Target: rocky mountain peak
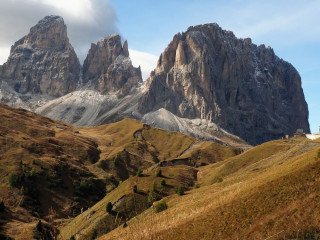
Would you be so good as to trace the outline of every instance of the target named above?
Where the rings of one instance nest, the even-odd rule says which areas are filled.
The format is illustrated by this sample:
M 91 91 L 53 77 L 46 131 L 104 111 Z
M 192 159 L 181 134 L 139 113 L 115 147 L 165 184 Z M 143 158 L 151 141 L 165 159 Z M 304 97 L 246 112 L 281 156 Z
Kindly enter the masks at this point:
M 65 49 L 69 47 L 69 41 L 67 35 L 67 28 L 62 17 L 56 16 L 50 15 L 52 16 L 47 16 L 43 19 L 39 21 L 36 25 L 31 28 L 29 34 L 18 41 L 12 46 L 11 51 L 12 53 L 16 48 L 22 44 L 28 44 L 32 48 L 46 49 L 53 50 L 57 50 L 57 51 Z
M 308 115 L 308 109 L 301 86 L 301 80 L 299 74 L 294 67 L 276 56 L 271 48 L 263 45 L 258 46 L 252 43 L 251 39 L 239 39 L 230 31 L 223 30 L 216 24 L 205 24 L 187 28 L 187 32 L 176 34 L 160 57 L 157 66 L 146 83 L 146 90 L 139 104 L 139 111 L 143 114 L 165 108 L 177 116 L 190 119 L 199 118 L 213 122 L 230 132 L 241 137 L 250 143 L 255 144 L 281 137 L 285 134 L 294 132 L 299 127 L 309 132 Z
M 85 83 L 89 81 L 93 82 L 97 87 L 100 92 L 105 93 L 112 91 L 120 91 L 120 94 L 125 94 L 129 92 L 131 88 L 142 82 L 141 72 L 140 68 L 134 68 L 129 57 L 128 44 L 126 40 L 122 46 L 120 35 L 114 34 L 104 38 L 96 44 L 92 44 L 86 59 L 85 59 L 83 67 L 83 79 Z
M 61 96 L 74 90 L 79 79 L 80 65 L 77 57 L 69 41 L 67 34 L 67 28 L 62 18 L 58 16 L 47 16 L 30 29 L 30 33 L 18 41 L 12 46 L 10 55 L 7 62 L 2 66 L 0 74 L 0 79 L 5 81 L 17 92 L 21 94 L 45 94 L 56 97 Z

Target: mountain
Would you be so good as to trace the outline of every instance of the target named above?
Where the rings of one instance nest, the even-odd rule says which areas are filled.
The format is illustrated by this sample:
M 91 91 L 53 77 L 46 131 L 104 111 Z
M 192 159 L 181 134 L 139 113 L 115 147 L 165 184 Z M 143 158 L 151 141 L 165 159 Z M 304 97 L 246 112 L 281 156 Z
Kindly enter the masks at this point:
M 254 145 L 267 141 L 280 138 L 286 134 L 291 134 L 299 128 L 309 131 L 308 114 L 308 107 L 304 97 L 300 75 L 291 64 L 277 57 L 272 49 L 263 45 L 258 46 L 252 43 L 250 39 L 237 39 L 232 32 L 223 30 L 216 24 L 206 24 L 188 28 L 186 32 L 177 34 L 159 58 L 157 67 L 142 87 L 133 88 L 127 95 L 104 94 L 103 88 L 94 92 L 78 91 L 51 102 L 36 111 L 41 114 L 77 125 L 97 125 L 120 120 L 125 117 L 134 118 L 155 126 L 174 131 L 179 131 L 203 139 L 229 143 L 235 141 L 229 137 L 235 135 Z M 87 59 L 93 59 L 93 52 L 101 57 L 105 51 L 93 45 Z M 113 46 L 109 45 L 110 51 L 123 52 L 124 47 L 119 43 Z M 84 72 L 106 72 L 97 62 L 94 69 Z M 118 89 L 117 84 L 113 80 L 111 85 L 102 83 L 101 77 L 97 85 L 108 87 L 113 86 Z M 90 73 L 86 73 L 85 78 L 90 79 Z M 107 67 L 111 60 L 105 60 Z M 80 112 L 73 109 L 86 109 Z
M 206 24 L 188 28 L 186 32 L 177 34 L 159 58 L 157 67 L 152 73 L 146 84 L 146 89 L 139 104 L 138 110 L 142 115 L 163 108 L 180 117 L 192 119 L 197 118 L 205 119 L 238 136 L 252 144 L 257 144 L 282 137 L 285 133 L 293 133 L 298 127 L 310 132 L 308 120 L 308 107 L 304 97 L 299 74 L 292 65 L 277 57 L 272 49 L 263 45 L 257 46 L 251 43 L 251 39 L 237 39 L 232 32 L 223 30 L 216 24 Z
M 134 68 L 129 56 L 127 40 L 122 44 L 119 34 L 107 36 L 96 44 L 92 44 L 79 76 L 79 64 L 68 40 L 62 17 L 50 16 L 40 21 L 36 26 L 31 29 L 30 34 L 20 40 L 13 46 L 8 62 L 1 67 L 0 78 L 2 82 L 0 95 L 2 101 L 11 105 L 25 108 L 55 119 L 80 126 L 94 126 L 119 121 L 125 118 L 133 118 L 154 126 L 191 135 L 200 139 L 235 145 L 242 145 L 246 142 L 255 145 L 290 134 L 300 128 L 309 133 L 308 108 L 304 95 L 299 74 L 291 64 L 277 57 L 272 49 L 263 45 L 258 46 L 252 43 L 250 39 L 237 39 L 232 32 L 223 30 L 216 24 L 207 24 L 191 27 L 185 32 L 177 34 L 159 58 L 157 67 L 144 84 L 142 81 L 140 68 Z
M 69 41 L 67 34 L 67 28 L 62 18 L 57 16 L 47 16 L 30 29 L 29 34 L 25 36 L 15 43 L 11 48 L 10 55 L 6 63 L 0 68 L 0 79 L 2 83 L 1 91 L 5 91 L 9 88 L 8 92 L 16 92 L 15 96 L 20 97 L 22 102 L 27 101 L 35 95 L 40 95 L 52 97 L 60 97 L 76 89 L 79 78 L 80 70 L 80 65 L 75 52 Z M 10 99 L 6 99 L 6 96 L 2 96 L 2 101 L 14 105 L 14 102 Z
M 116 201 L 125 196 L 130 200 L 134 183 L 130 181 L 132 186 L 120 183 L 136 175 L 138 171 L 143 171 L 144 176 L 139 180 L 145 183 L 145 188 L 139 187 L 141 194 L 137 196 L 141 201 L 140 213 L 150 206 L 146 204 L 148 188 L 156 178 L 154 172 L 161 167 L 164 172 L 170 170 L 176 175 L 166 182 L 171 185 L 170 191 L 161 193 L 158 197 L 174 193 L 176 188 L 187 179 L 193 183 L 195 179 L 195 172 L 198 167 L 222 160 L 240 153 L 241 149 L 227 147 L 213 142 L 202 142 L 192 137 L 177 133 L 154 128 L 132 119 L 125 119 L 116 123 L 88 128 L 76 127 L 41 116 L 25 110 L 12 108 L 0 103 L 0 177 L 0 202 L 4 203 L 4 210 L 0 210 L 0 239 L 6 236 L 16 239 L 34 239 L 34 229 L 39 219 L 43 222 L 45 230 L 40 234 L 56 234 L 56 227 L 67 220 L 76 216 L 102 199 L 106 194 Z M 130 218 L 136 214 L 134 209 L 127 208 L 127 212 L 121 212 Z M 113 192 L 119 185 L 124 191 Z M 182 178 L 180 174 L 186 174 L 186 178 Z
M 131 89 L 142 83 L 142 79 L 140 67 L 138 68 L 134 68 L 129 57 L 128 44 L 126 40 L 122 47 L 120 35 L 116 34 L 113 34 L 100 41 L 96 44 L 92 44 L 86 59 L 85 59 L 83 67 L 83 78 L 84 84 L 90 80 L 94 82 L 97 90 L 104 94 L 110 92 L 119 91 L 120 96 L 123 96 L 129 93 Z

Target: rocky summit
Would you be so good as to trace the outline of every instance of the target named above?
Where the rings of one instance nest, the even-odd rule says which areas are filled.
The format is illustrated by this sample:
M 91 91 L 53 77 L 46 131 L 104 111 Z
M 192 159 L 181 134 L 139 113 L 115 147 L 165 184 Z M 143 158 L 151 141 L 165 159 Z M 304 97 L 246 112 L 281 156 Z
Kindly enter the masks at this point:
M 23 94 L 29 93 L 36 94 L 46 94 L 50 96 L 59 97 L 74 90 L 79 77 L 80 69 L 80 65 L 76 54 L 67 37 L 67 28 L 62 18 L 57 16 L 47 16 L 36 25 L 30 29 L 30 33 L 15 43 L 11 48 L 10 55 L 7 62 L 1 68 L 0 78 L 5 81 L 17 92 Z
M 232 32 L 223 30 L 216 24 L 206 24 L 188 28 L 186 32 L 177 34 L 159 58 L 157 67 L 152 73 L 146 84 L 146 89 L 137 109 L 143 114 L 154 111 L 161 108 L 165 108 L 177 116 L 190 119 L 197 118 L 206 119 L 234 134 L 241 137 L 251 144 L 258 144 L 272 139 L 276 139 L 299 128 L 309 131 L 308 114 L 308 108 L 301 85 L 301 78 L 295 68 L 289 63 L 276 56 L 272 48 L 262 45 L 258 46 L 252 43 L 250 39 L 237 39 Z
M 132 88 L 137 86 L 137 84 L 142 83 L 141 69 L 133 67 L 129 57 L 128 44 L 126 40 L 122 47 L 121 38 L 117 33 L 104 38 L 96 44 L 92 44 L 86 59 L 85 59 L 83 67 L 83 79 L 84 83 L 91 81 L 95 84 L 97 89 L 104 94 L 113 91 L 111 92 L 119 91 L 119 95 L 126 95 Z

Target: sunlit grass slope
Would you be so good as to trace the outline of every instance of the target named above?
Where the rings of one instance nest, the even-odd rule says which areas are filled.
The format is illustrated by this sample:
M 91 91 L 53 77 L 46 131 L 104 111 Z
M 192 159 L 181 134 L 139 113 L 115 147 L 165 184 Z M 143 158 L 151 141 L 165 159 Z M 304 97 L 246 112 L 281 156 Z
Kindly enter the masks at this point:
M 56 229 L 68 223 L 71 219 L 92 206 L 105 196 L 107 200 L 114 203 L 120 200 L 125 195 L 125 203 L 129 206 L 134 198 L 135 205 L 124 210 L 117 210 L 121 215 L 109 219 L 113 224 L 110 230 L 117 226 L 117 221 L 131 218 L 149 207 L 150 201 L 146 203 L 151 188 L 157 185 L 155 199 L 174 194 L 178 185 L 185 185 L 186 189 L 190 189 L 194 184 L 198 166 L 220 161 L 237 154 L 239 150 L 213 143 L 203 142 L 183 134 L 156 129 L 132 119 L 125 119 L 119 122 L 98 127 L 82 128 L 55 121 L 21 109 L 14 109 L 0 103 L 0 202 L 4 201 L 5 211 L 0 213 L 0 237 L 7 236 L 16 239 L 32 239 L 35 226 L 39 220 L 49 224 L 53 233 L 57 235 Z M 163 169 L 163 177 L 155 176 L 155 171 Z M 76 224 L 78 232 L 83 230 L 80 224 Z M 135 177 L 138 171 L 142 172 L 143 177 Z M 166 180 L 166 185 L 160 185 L 160 179 Z M 138 192 L 133 192 L 133 184 L 138 187 Z M 188 166 L 179 166 L 181 159 Z
M 319 141 L 310 141 L 304 138 L 272 141 L 253 148 L 239 155 L 217 163 L 199 168 L 197 184 L 199 188 L 188 191 L 184 196 L 173 195 L 166 198 L 168 209 L 156 214 L 149 209 L 130 221 L 127 228 L 119 228 L 101 237 L 100 239 L 317 239 L 320 234 L 320 148 Z

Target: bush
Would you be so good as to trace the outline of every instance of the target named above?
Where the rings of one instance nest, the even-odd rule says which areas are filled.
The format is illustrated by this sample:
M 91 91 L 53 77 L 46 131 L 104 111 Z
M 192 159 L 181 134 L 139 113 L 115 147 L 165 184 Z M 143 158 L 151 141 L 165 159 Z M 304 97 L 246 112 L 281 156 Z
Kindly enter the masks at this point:
M 111 214 L 113 205 L 112 204 L 111 202 L 108 202 L 106 206 L 106 212 L 107 212 Z
M 76 208 L 72 210 L 74 211 L 72 212 L 73 216 L 74 217 L 78 216 L 80 213 L 80 211 Z
M 52 236 L 53 230 L 53 228 L 48 225 L 49 224 L 43 223 L 41 221 L 40 219 L 34 228 L 33 231 L 33 239 L 52 239 L 56 236 Z
M 158 213 L 163 211 L 167 209 L 168 207 L 165 201 L 163 200 L 159 202 L 160 203 L 155 204 L 154 209 L 155 213 Z
M 133 188 L 133 192 L 136 193 L 138 192 L 137 185 L 134 185 Z
M 165 186 L 166 184 L 165 180 L 163 178 L 160 182 L 161 187 L 162 186 Z
M 180 196 L 184 194 L 184 187 L 180 185 L 177 189 L 176 192 L 179 196 L 180 194 Z
M 8 178 L 8 181 L 10 186 L 15 187 L 21 182 L 21 178 L 18 176 L 14 174 L 10 174 Z
M 43 233 L 43 228 L 41 220 L 40 219 L 34 228 L 33 231 L 33 239 L 44 239 L 43 236 L 44 238 Z
M 24 188 L 23 185 L 20 189 L 19 194 L 21 195 L 25 195 L 26 193 Z
M 74 187 L 75 195 L 78 196 L 86 198 L 89 196 L 95 197 L 100 199 L 104 197 L 106 193 L 105 184 L 105 182 L 100 179 L 89 178 L 87 179 L 81 179 L 80 183 L 79 181 L 74 182 Z
M 137 177 L 142 177 L 142 170 L 140 169 L 139 168 L 136 174 Z
M 154 181 L 151 186 L 151 189 L 150 189 L 152 192 L 156 192 L 157 190 L 157 185 L 155 181 Z
M 108 169 L 108 166 L 106 161 L 102 160 L 100 162 L 99 160 L 98 167 L 104 170 Z
M 39 220 L 35 228 L 38 232 L 42 232 L 42 224 L 41 220 Z
M 156 198 L 156 196 L 155 192 L 151 191 L 148 193 L 148 197 L 147 200 L 150 207 L 155 200 Z
M 98 236 L 98 234 L 97 229 L 93 229 L 91 239 L 93 240 L 97 238 Z
M 36 170 L 33 168 L 32 168 L 28 175 L 28 178 L 33 179 L 36 175 Z
M 119 165 L 119 158 L 117 153 L 116 156 L 114 158 L 114 165 L 117 166 Z
M 162 175 L 162 170 L 160 169 L 157 171 L 156 172 L 155 176 L 157 177 L 161 177 Z
M 71 235 L 70 240 L 75 240 L 75 238 L 76 237 L 72 236 Z
M 223 178 L 219 177 L 217 180 L 218 183 L 221 183 L 223 180 Z
M 149 206 L 151 206 L 153 202 L 160 200 L 162 197 L 161 195 L 157 194 L 156 186 L 154 182 L 150 190 L 149 191 L 147 201 Z
M 1 201 L 0 204 L 0 212 L 4 212 L 5 210 L 5 206 L 3 201 Z
M 126 228 L 128 226 L 126 220 L 123 225 L 123 228 Z

